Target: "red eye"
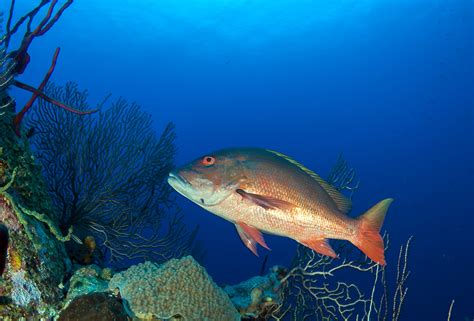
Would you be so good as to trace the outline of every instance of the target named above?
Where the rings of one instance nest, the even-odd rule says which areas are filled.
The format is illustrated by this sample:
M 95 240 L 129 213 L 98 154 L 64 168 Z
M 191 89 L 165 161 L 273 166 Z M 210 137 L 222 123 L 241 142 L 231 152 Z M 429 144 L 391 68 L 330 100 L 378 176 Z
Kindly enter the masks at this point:
M 202 160 L 202 164 L 206 166 L 209 166 L 214 164 L 215 162 L 215 158 L 211 156 L 205 156 Z

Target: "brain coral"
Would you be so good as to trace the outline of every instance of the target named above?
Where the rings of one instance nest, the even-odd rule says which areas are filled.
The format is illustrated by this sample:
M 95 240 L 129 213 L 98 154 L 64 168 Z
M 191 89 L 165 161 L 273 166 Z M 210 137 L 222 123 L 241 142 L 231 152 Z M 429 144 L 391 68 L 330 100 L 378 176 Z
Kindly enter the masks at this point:
M 212 280 L 205 270 L 190 255 L 181 259 L 173 259 L 161 265 L 147 262 L 133 266 L 123 272 L 115 274 L 108 285 L 111 290 L 118 288 L 123 299 L 127 301 L 129 309 L 139 318 L 148 320 L 153 318 L 166 319 L 181 317 L 187 321 L 235 321 L 240 320 L 240 316 L 232 304 L 229 298 Z

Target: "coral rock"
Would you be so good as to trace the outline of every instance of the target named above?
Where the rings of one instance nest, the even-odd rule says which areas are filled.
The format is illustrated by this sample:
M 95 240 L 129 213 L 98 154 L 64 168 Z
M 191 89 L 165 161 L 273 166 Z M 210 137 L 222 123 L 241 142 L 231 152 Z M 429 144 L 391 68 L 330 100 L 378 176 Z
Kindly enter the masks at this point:
M 103 279 L 101 269 L 96 265 L 91 265 L 80 268 L 73 275 L 70 280 L 70 284 L 69 289 L 67 295 L 67 300 L 69 301 L 77 297 L 95 292 L 103 292 L 107 291 L 108 287 L 108 279 Z
M 235 321 L 240 320 L 240 316 L 225 293 L 212 280 L 205 270 L 190 255 L 181 259 L 173 259 L 161 265 L 157 265 L 147 262 L 133 266 L 125 271 L 114 275 L 109 284 L 109 289 L 114 290 L 118 288 L 121 296 L 127 303 L 130 310 L 138 318 L 149 320 L 154 318 L 165 319 L 181 318 L 187 321 Z
M 106 293 L 91 293 L 93 294 L 84 295 L 76 297 L 60 314 L 57 321 L 124 321 L 130 320 L 120 300 Z
M 280 280 L 285 269 L 276 265 L 270 271 L 270 273 L 264 276 L 257 276 L 233 286 L 227 286 L 223 289 L 228 295 L 234 305 L 242 316 L 243 317 L 262 317 L 269 311 L 271 307 L 280 304 L 281 298 L 280 292 L 281 290 L 281 285 Z

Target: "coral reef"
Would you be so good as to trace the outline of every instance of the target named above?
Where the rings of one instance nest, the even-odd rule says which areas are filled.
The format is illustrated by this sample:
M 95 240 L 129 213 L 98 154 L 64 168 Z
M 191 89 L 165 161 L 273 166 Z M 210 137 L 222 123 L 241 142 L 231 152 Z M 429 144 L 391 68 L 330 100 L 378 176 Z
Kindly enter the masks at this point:
M 338 253 L 344 252 L 345 260 L 336 260 L 316 253 L 304 247 L 298 247 L 297 252 L 288 275 L 282 279 L 282 304 L 275 309 L 271 314 L 273 320 L 291 320 L 296 321 L 309 319 L 314 320 L 371 320 L 396 321 L 400 319 L 403 304 L 407 293 L 406 282 L 409 276 L 408 263 L 408 255 L 411 239 L 400 248 L 394 292 L 390 292 L 390 286 L 387 282 L 385 268 L 375 264 L 359 253 L 353 253 L 351 249 L 341 245 L 338 249 Z M 388 236 L 385 236 L 387 247 L 389 243 Z
M 93 293 L 91 294 L 83 295 L 76 298 L 62 311 L 56 321 L 125 321 L 132 320 L 128 316 L 120 300 L 109 294 L 105 293 Z
M 125 271 L 114 275 L 109 284 L 111 290 L 118 289 L 122 298 L 126 301 L 131 312 L 137 317 L 148 320 L 155 318 L 166 320 L 179 317 L 185 320 L 222 321 L 240 320 L 240 316 L 227 295 L 212 280 L 205 270 L 192 257 L 188 256 L 181 259 L 173 259 L 161 265 L 157 265 L 150 262 L 146 262 L 132 267 Z
M 0 221 L 8 228 L 10 236 L 6 271 L 3 275 L 4 281 L 0 290 L 0 295 L 9 298 L 10 306 L 0 306 L 0 316 L 50 315 L 54 314 L 55 306 L 63 297 L 63 293 L 59 287 L 71 265 L 62 242 L 57 239 L 46 224 L 35 217 L 27 214 L 32 214 L 21 203 L 28 203 L 33 206 L 35 200 L 41 199 L 41 189 L 36 187 L 41 186 L 39 178 L 32 175 L 28 170 L 36 168 L 32 164 L 28 164 L 24 158 L 15 158 L 10 154 L 19 153 L 27 154 L 29 150 L 19 149 L 5 149 L 9 154 L 4 153 L 0 156 L 5 164 L 13 162 L 18 170 L 16 175 L 6 173 L 2 180 L 6 182 L 9 177 L 9 182 L 0 189 Z M 36 207 L 48 208 L 47 195 L 44 200 L 38 201 Z M 30 196 L 25 199 L 25 194 Z M 15 159 L 21 161 L 15 163 Z M 30 176 L 32 180 L 28 180 Z
M 361 256 L 346 254 L 347 260 L 337 261 L 320 255 L 300 245 L 289 269 L 274 266 L 268 275 L 255 277 L 239 284 L 220 289 L 207 273 L 189 254 L 200 255 L 194 241 L 198 229 L 187 231 L 170 197 L 166 177 L 173 164 L 175 135 L 173 125 L 169 124 L 158 138 L 154 135 L 150 116 L 141 111 L 139 106 L 120 99 L 105 110 L 100 103 L 97 109 L 90 110 L 87 101 L 87 92 L 79 90 L 76 84 L 70 82 L 63 87 L 48 82 L 56 66 L 60 48 L 56 49 L 50 66 L 39 86 L 35 88 L 15 79 L 26 70 L 30 60 L 28 50 L 33 40 L 44 35 L 54 26 L 73 0 L 65 0 L 58 9 L 58 0 L 41 0 L 38 5 L 13 23 L 14 0 L 12 0 L 4 32 L 0 40 L 0 223 L 9 236 L 5 269 L 0 282 L 0 320 L 50 320 L 60 314 L 58 320 L 129 320 L 133 317 L 148 320 L 182 320 L 227 321 L 244 319 L 263 320 L 308 320 L 399 320 L 407 292 L 406 283 L 409 276 L 407 261 L 411 238 L 400 250 L 394 291 L 390 293 L 385 270 Z M 341 157 L 327 180 L 338 189 L 353 194 L 359 185 L 354 182 L 355 173 Z M 87 264 L 98 262 L 125 266 L 132 261 L 154 260 L 160 264 L 147 261 L 117 273 L 97 265 L 75 266 L 75 273 L 64 243 L 73 239 L 80 242 L 75 233 L 84 240 L 82 246 L 68 244 L 75 263 Z M 15 101 L 7 91 L 12 85 L 33 93 L 27 103 L 17 111 Z M 370 278 L 371 285 L 367 290 L 351 276 L 359 273 Z M 25 31 L 23 38 L 12 42 L 12 37 L 20 30 Z M 38 13 L 45 14 L 37 25 L 33 24 Z M 9 45 L 20 43 L 16 50 L 10 50 Z M 347 251 L 342 245 L 338 251 Z
M 95 265 L 91 265 L 79 268 L 72 276 L 69 283 L 69 288 L 66 299 L 66 311 L 77 298 L 84 298 L 94 293 L 110 292 L 122 300 L 128 314 L 138 320 L 217 320 L 221 321 L 240 320 L 265 320 L 282 305 L 282 280 L 286 279 L 288 269 L 280 266 L 273 266 L 267 275 L 254 277 L 244 282 L 221 289 L 214 283 L 204 269 L 191 256 L 180 259 L 173 259 L 164 264 L 160 265 L 148 261 L 131 267 L 124 271 L 116 274 L 108 268 L 102 269 Z M 95 314 L 88 314 L 93 320 Z M 102 314 L 98 313 L 97 318 Z
M 224 290 L 230 298 L 232 302 L 243 318 L 250 318 L 263 317 L 276 306 L 281 305 L 281 279 L 285 276 L 287 271 L 286 268 L 279 266 L 275 266 L 270 269 L 270 273 L 264 276 L 257 276 L 236 285 L 229 286 L 225 286 Z
M 63 294 L 59 286 L 71 265 L 66 253 L 64 246 L 53 233 L 57 228 L 47 215 L 29 209 L 39 209 L 43 213 L 51 213 L 51 205 L 49 197 L 45 192 L 40 169 L 35 163 L 27 142 L 16 137 L 11 128 L 11 113 L 7 112 L 0 121 L 0 160 L 1 165 L 0 208 L 0 220 L 9 231 L 10 236 L 8 252 L 7 268 L 3 276 L 4 282 L 0 290 L 0 295 L 9 299 L 10 305 L 6 306 L 0 306 L 0 316 L 5 316 L 50 315 L 54 313 L 55 306 L 62 298 Z M 63 236 L 58 234 L 59 239 Z
M 35 283 L 28 279 L 26 275 L 26 271 L 21 270 L 14 272 L 12 271 L 11 275 L 12 289 L 11 296 L 13 303 L 24 307 L 32 304 L 36 305 L 40 303 L 41 299 L 41 294 L 38 288 Z
M 103 269 L 96 265 L 92 264 L 79 268 L 72 276 L 69 281 L 69 287 L 68 292 L 66 297 L 66 301 L 69 302 L 73 299 L 79 296 L 89 294 L 96 292 L 104 292 L 108 291 L 108 283 L 112 276 L 111 270 L 107 268 Z
M 77 227 L 79 235 L 84 239 L 83 250 L 74 260 L 83 264 L 95 262 L 101 245 L 107 250 L 106 257 L 111 261 L 153 258 L 159 261 L 191 253 L 197 231 L 187 232 L 177 210 L 170 214 L 164 214 L 164 208 L 172 208 L 166 183 L 163 178 L 172 164 L 174 134 L 172 124 L 168 126 L 162 136 L 158 138 L 152 135 L 150 117 L 142 113 L 136 104 L 128 104 L 122 99 L 88 124 L 100 124 L 86 128 L 73 126 L 83 123 L 86 115 L 97 111 L 70 107 L 66 97 L 53 97 L 44 92 L 55 87 L 47 84 L 56 66 L 60 48 L 56 49 L 50 67 L 37 88 L 19 81 L 16 77 L 24 73 L 30 62 L 29 49 L 32 42 L 47 33 L 56 23 L 73 1 L 43 0 L 16 21 L 15 0 L 11 0 L 4 32 L 0 41 L 0 219 L 9 235 L 6 264 L 0 289 L 0 319 L 5 320 L 18 320 L 22 318 L 43 319 L 53 317 L 61 305 L 84 293 L 105 290 L 113 274 L 110 269 L 97 270 L 94 266 L 80 269 L 69 282 L 72 266 L 63 243 L 73 239 L 81 242 L 73 233 L 73 227 Z M 53 162 L 42 162 L 43 158 L 34 156 L 30 147 L 31 138 L 44 138 L 49 144 L 64 143 L 58 149 L 78 143 L 75 139 L 84 134 L 84 130 L 93 130 L 87 138 L 95 142 L 96 155 L 85 140 L 69 161 L 79 155 L 78 160 L 94 159 L 99 162 L 108 142 L 117 139 L 117 130 L 123 134 L 117 147 L 110 149 L 108 161 L 93 176 L 104 174 L 109 180 L 100 179 L 87 184 L 79 173 L 85 168 L 85 162 L 72 164 L 76 177 L 71 190 L 64 186 L 64 195 L 78 196 L 76 187 L 80 186 L 87 196 L 83 203 L 72 203 L 83 207 L 67 211 L 64 216 L 58 216 L 58 203 L 52 190 L 62 188 L 51 184 L 48 168 L 58 169 Z M 75 120 L 71 121 L 71 131 L 48 132 L 51 136 L 34 135 L 36 129 L 46 129 L 49 123 L 41 124 L 33 121 L 44 121 L 53 114 L 41 115 L 45 110 L 36 110 L 30 119 L 36 127 L 26 127 L 22 120 L 34 110 L 34 106 L 53 107 L 74 114 Z M 30 91 L 32 96 L 23 107 L 17 110 L 16 103 L 7 90 L 12 86 Z M 71 180 L 71 175 L 66 170 L 54 172 L 60 185 Z M 70 101 L 79 102 L 84 97 L 71 84 L 69 92 L 77 96 Z M 130 146 L 129 154 L 136 158 L 123 159 L 123 146 Z M 70 284 L 70 296 L 63 302 L 65 285 Z M 12 39 L 20 31 L 24 31 L 22 38 Z M 38 148 L 41 156 L 45 157 L 45 149 Z M 19 47 L 13 50 L 8 47 L 18 43 Z M 120 180 L 123 175 L 128 169 L 129 175 Z M 122 167 L 113 165 L 122 160 Z M 59 95 L 62 91 L 60 90 L 50 91 Z M 90 215 L 93 207 L 97 210 Z M 84 152 L 90 150 L 93 155 Z
M 378 265 L 358 254 L 352 259 L 351 250 L 339 247 L 337 253 L 343 252 L 344 260 L 339 260 L 318 254 L 311 250 L 301 246 L 297 248 L 297 254 L 293 261 L 288 274 L 282 281 L 283 304 L 271 315 L 277 320 L 283 319 L 283 316 L 289 316 L 291 320 L 351 320 L 360 313 L 359 319 L 366 319 L 367 312 L 372 304 L 370 295 L 366 295 L 363 288 L 354 281 L 360 278 L 357 274 L 362 273 L 373 274 L 378 269 Z
M 77 263 L 82 265 L 86 265 L 94 263 L 101 265 L 103 265 L 103 257 L 101 252 L 97 249 L 97 245 L 94 237 L 89 235 L 84 238 L 81 244 L 75 243 L 71 243 L 67 244 L 67 250 L 70 257 L 73 263 Z
M 13 19 L 15 1 L 12 1 L 5 26 L 4 35 L 0 39 L 0 215 L 0 220 L 8 230 L 9 234 L 8 254 L 6 268 L 0 288 L 1 303 L 0 316 L 1 320 L 19 320 L 23 318 L 37 319 L 50 317 L 54 315 L 63 296 L 60 286 L 71 267 L 63 242 L 67 239 L 59 231 L 56 225 L 49 216 L 52 212 L 51 202 L 39 167 L 34 158 L 27 140 L 18 136 L 14 124 L 18 130 L 21 120 L 20 113 L 15 113 L 16 103 L 8 93 L 9 86 L 27 87 L 34 93 L 37 89 L 17 81 L 16 76 L 24 72 L 29 62 L 28 50 L 33 40 L 49 31 L 72 1 L 67 1 L 55 14 L 53 10 L 58 1 L 42 1 L 39 5 L 22 17 L 15 23 Z M 49 10 L 35 27 L 33 23 L 36 16 L 45 13 L 39 10 L 49 4 Z M 24 30 L 27 25 L 26 31 L 20 41 L 12 41 L 12 37 L 20 30 Z M 20 43 L 19 49 L 9 50 L 9 44 Z M 22 110 L 26 112 L 30 105 L 28 102 Z M 35 98 L 42 93 L 35 93 Z

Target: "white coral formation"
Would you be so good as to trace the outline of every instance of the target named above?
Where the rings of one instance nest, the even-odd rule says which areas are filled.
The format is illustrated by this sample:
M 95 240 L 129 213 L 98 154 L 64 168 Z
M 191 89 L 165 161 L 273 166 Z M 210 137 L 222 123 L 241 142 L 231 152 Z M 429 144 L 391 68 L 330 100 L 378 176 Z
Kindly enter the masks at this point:
M 13 289 L 12 288 L 11 298 L 15 304 L 23 307 L 28 305 L 34 303 L 38 304 L 41 299 L 41 294 L 39 290 L 34 283 L 27 278 L 24 270 L 19 271 L 11 273 L 11 278 Z
M 240 316 L 225 293 L 212 280 L 205 270 L 190 255 L 181 259 L 173 259 L 161 265 L 157 265 L 147 262 L 133 266 L 123 272 L 115 274 L 109 284 L 111 290 L 119 289 L 121 297 L 127 301 L 129 309 L 139 318 L 149 320 L 155 317 L 164 320 L 181 317 L 186 321 L 235 321 L 240 320 Z

